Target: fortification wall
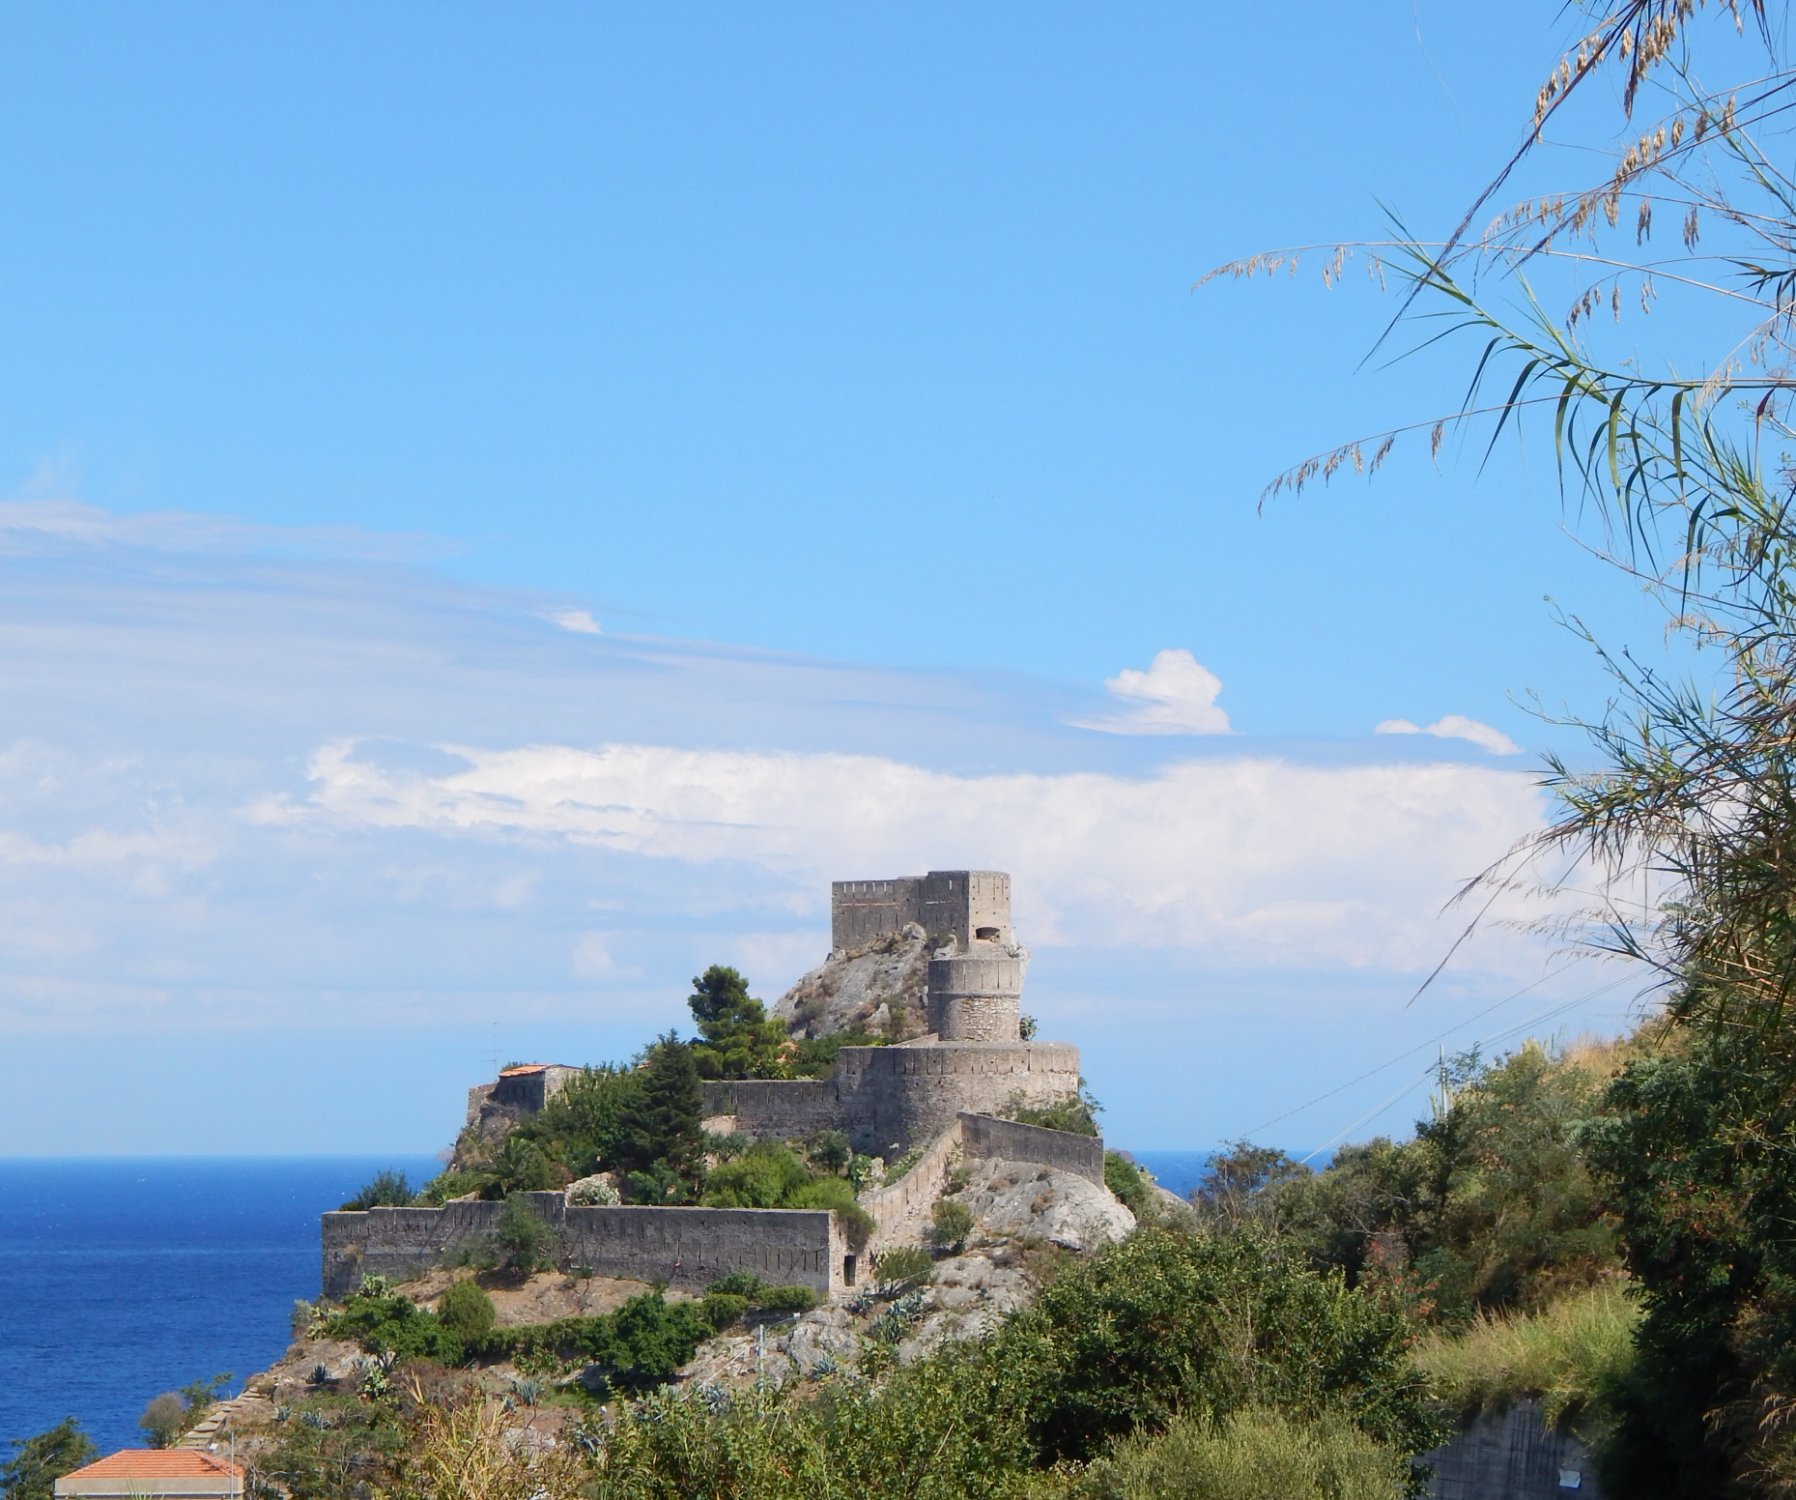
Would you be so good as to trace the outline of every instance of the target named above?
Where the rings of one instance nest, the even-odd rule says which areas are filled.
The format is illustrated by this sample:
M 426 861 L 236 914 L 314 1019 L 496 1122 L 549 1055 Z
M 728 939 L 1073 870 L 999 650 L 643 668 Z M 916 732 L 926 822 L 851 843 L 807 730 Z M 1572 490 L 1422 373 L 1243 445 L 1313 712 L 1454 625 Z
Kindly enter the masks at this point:
M 1008 1042 L 846 1047 L 838 1053 L 834 1076 L 827 1080 L 748 1080 L 704 1083 L 703 1113 L 734 1115 L 736 1132 L 760 1138 L 791 1139 L 829 1128 L 845 1130 L 856 1150 L 890 1158 L 948 1128 L 962 1111 L 985 1114 L 1002 1108 L 1014 1095 L 1034 1104 L 1078 1092 L 1080 1054 L 1071 1044 Z
M 1575 1433 L 1553 1429 L 1545 1423 L 1538 1401 L 1522 1398 L 1501 1412 L 1482 1414 L 1449 1443 L 1423 1456 L 1434 1469 L 1427 1493 L 1434 1500 L 1554 1500 L 1576 1489 L 1582 1500 L 1603 1500 L 1588 1447 Z
M 1016 1042 L 1020 1040 L 1020 997 L 1024 975 L 1023 959 L 986 944 L 979 945 L 984 951 L 931 959 L 928 965 L 927 991 L 930 1029 L 944 1042 Z
M 981 1114 L 962 1114 L 959 1123 L 965 1156 L 976 1158 L 994 1158 L 1039 1164 L 1078 1175 L 1100 1186 L 1104 1186 L 1104 1147 L 1101 1139 L 1004 1120 Z
M 951 936 L 963 950 L 982 934 L 987 941 L 1011 942 L 1010 911 L 1010 876 L 1000 871 L 932 871 L 921 877 L 832 882 L 832 947 L 843 952 L 865 948 L 915 921 L 933 936 Z
M 859 1201 L 874 1220 L 875 1227 L 868 1244 L 869 1251 L 875 1256 L 894 1243 L 903 1243 L 909 1237 L 901 1231 L 929 1204 L 941 1195 L 949 1168 L 962 1149 L 962 1119 L 958 1119 L 935 1140 L 905 1175 L 896 1182 L 862 1194 Z
M 842 1286 L 847 1248 L 828 1211 L 595 1206 L 570 1208 L 561 1192 L 526 1194 L 542 1217 L 561 1231 L 559 1263 L 599 1275 L 659 1282 L 694 1291 L 731 1272 L 748 1271 L 776 1284 L 802 1283 L 825 1295 Z M 497 1228 L 502 1202 L 454 1202 L 439 1208 L 379 1208 L 361 1212 L 335 1212 L 322 1215 L 324 1295 L 339 1298 L 352 1293 L 365 1273 L 405 1278 L 467 1250 L 483 1249 Z
M 1080 1054 L 1070 1044 L 1009 1042 L 841 1049 L 836 1076 L 846 1118 L 844 1125 L 857 1150 L 888 1157 L 947 1128 L 961 1112 L 989 1113 L 1000 1108 L 1014 1095 L 1033 1103 L 1078 1092 Z
M 831 891 L 832 949 L 845 952 L 861 949 L 900 931 L 907 923 L 922 922 L 922 878 L 908 878 L 832 882 Z
M 823 1129 L 844 1128 L 844 1108 L 836 1080 L 733 1080 L 702 1083 L 703 1115 L 734 1115 L 735 1131 L 760 1138 L 783 1139 L 806 1136 Z

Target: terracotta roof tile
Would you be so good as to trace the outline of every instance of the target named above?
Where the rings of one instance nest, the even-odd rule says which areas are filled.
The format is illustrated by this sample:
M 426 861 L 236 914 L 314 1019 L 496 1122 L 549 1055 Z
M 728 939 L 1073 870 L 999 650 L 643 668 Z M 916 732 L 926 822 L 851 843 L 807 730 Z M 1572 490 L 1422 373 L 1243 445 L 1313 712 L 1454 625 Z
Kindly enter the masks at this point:
M 204 1451 L 183 1449 L 120 1450 L 73 1472 L 65 1478 L 165 1479 L 242 1475 L 244 1471 L 225 1459 Z

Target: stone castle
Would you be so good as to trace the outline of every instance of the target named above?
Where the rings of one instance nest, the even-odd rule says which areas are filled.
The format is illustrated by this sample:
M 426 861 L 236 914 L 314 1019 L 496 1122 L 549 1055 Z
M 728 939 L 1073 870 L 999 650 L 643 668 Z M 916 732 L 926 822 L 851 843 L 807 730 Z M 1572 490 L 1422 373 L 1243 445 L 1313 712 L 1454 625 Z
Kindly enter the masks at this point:
M 926 1146 L 938 1177 L 954 1147 L 1072 1170 L 1102 1184 L 1102 1142 L 994 1118 L 1008 1104 L 1047 1102 L 1078 1093 L 1080 1061 L 1076 1046 L 1023 1039 L 1021 997 L 1027 959 L 1010 926 L 1010 877 L 1002 872 L 955 870 L 897 879 L 844 881 L 832 884 L 832 965 L 898 937 L 925 938 L 935 946 L 927 967 L 928 1034 L 889 1046 L 844 1046 L 827 1079 L 710 1081 L 704 1085 L 704 1108 L 712 1127 L 759 1139 L 788 1140 L 831 1128 L 845 1131 L 857 1151 L 888 1158 Z M 537 1207 L 561 1229 L 569 1261 L 593 1272 L 698 1286 L 736 1269 L 809 1285 L 826 1294 L 854 1282 L 855 1257 L 829 1213 L 813 1211 L 569 1205 L 561 1193 L 540 1193 Z M 436 1208 L 394 1208 L 323 1215 L 325 1294 L 343 1296 L 369 1271 L 398 1275 L 435 1262 L 492 1229 L 500 1204 L 463 1201 Z M 517 1066 L 469 1091 L 468 1122 L 479 1129 L 498 1118 L 516 1120 L 540 1110 L 580 1070 L 555 1064 Z M 908 1208 L 933 1175 L 915 1168 L 899 1184 L 862 1196 L 877 1224 Z

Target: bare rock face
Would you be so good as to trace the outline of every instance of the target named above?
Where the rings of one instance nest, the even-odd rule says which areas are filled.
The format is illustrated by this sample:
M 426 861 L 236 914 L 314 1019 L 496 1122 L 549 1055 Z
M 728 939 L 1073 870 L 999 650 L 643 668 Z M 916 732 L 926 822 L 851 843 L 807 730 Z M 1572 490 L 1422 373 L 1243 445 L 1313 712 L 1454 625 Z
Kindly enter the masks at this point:
M 1133 1215 L 1106 1190 L 1077 1175 L 1027 1163 L 990 1159 L 965 1162 L 956 1176 L 964 1184 L 950 1197 L 972 1209 L 976 1228 L 962 1252 L 936 1261 L 930 1282 L 905 1291 L 867 1286 L 795 1318 L 782 1318 L 708 1341 L 680 1375 L 687 1386 L 732 1386 L 754 1381 L 818 1380 L 855 1369 L 870 1348 L 885 1344 L 902 1363 L 918 1358 L 950 1340 L 985 1336 L 1006 1316 L 1031 1304 L 1037 1291 L 1030 1249 L 1045 1241 L 1082 1254 L 1126 1237 L 1136 1227 Z M 920 1235 L 927 1213 L 913 1226 Z
M 913 924 L 867 948 L 844 954 L 832 953 L 825 962 L 802 977 L 773 1007 L 773 1014 L 795 1038 L 821 1037 L 847 1031 L 882 1033 L 904 1040 L 924 1034 L 927 1028 L 926 984 L 931 941 L 921 926 Z
M 970 1208 L 980 1229 L 990 1236 L 1043 1239 L 1073 1251 L 1090 1251 L 1125 1238 L 1135 1229 L 1135 1216 L 1106 1189 L 1078 1175 L 1035 1164 L 991 1160 L 971 1162 L 972 1181 L 959 1198 Z

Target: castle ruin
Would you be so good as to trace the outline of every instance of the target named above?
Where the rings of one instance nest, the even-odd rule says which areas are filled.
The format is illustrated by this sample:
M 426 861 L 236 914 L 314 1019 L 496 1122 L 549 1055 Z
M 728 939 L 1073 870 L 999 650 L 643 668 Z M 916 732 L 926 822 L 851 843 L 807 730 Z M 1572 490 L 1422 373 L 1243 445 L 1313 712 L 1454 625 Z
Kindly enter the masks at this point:
M 1075 1045 L 1022 1038 L 1021 997 L 1027 956 L 1011 929 L 1009 875 L 997 871 L 954 870 L 896 879 L 834 882 L 831 894 L 832 964 L 918 928 L 935 946 L 927 967 L 928 1034 L 888 1046 L 844 1046 L 826 1079 L 732 1079 L 703 1084 L 704 1112 L 717 1126 L 756 1139 L 791 1140 L 829 1128 L 844 1131 L 857 1151 L 890 1159 L 945 1138 L 1004 1141 L 1006 1157 L 1069 1168 L 1102 1183 L 1102 1142 L 994 1119 L 1008 1105 L 1046 1103 L 1079 1093 L 1081 1060 Z M 571 1206 L 554 1194 L 537 1194 L 548 1217 L 565 1231 L 582 1264 L 594 1271 L 695 1286 L 735 1268 L 807 1282 L 826 1294 L 854 1282 L 854 1265 L 829 1214 L 780 1210 Z M 432 1263 L 490 1228 L 500 1205 L 459 1201 L 440 1208 L 397 1208 L 324 1214 L 325 1293 L 344 1296 L 367 1270 L 392 1274 Z M 468 1125 L 480 1130 L 539 1111 L 576 1070 L 548 1063 L 507 1068 L 496 1081 L 469 1090 Z M 877 1191 L 862 1200 L 878 1220 Z

